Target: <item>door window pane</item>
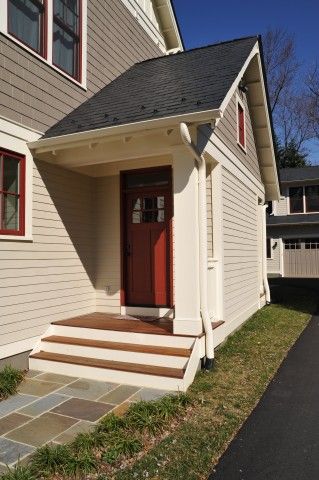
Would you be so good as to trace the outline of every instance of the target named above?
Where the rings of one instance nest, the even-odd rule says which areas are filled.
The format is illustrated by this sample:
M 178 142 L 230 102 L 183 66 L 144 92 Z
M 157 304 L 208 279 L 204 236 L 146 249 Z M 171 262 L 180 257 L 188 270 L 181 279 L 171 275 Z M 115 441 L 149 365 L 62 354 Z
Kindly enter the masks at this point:
M 290 208 L 290 213 L 303 213 L 303 187 L 291 187 L 293 188 L 289 188 Z
M 125 180 L 125 187 L 131 189 L 135 188 L 139 188 L 149 186 L 164 186 L 169 184 L 170 174 L 168 170 L 159 170 L 161 171 L 156 171 L 144 173 L 138 173 L 130 174 L 126 175 Z
M 42 36 L 44 7 L 42 1 L 20 0 L 8 0 L 8 30 L 9 32 L 31 48 L 40 54 L 43 54 L 43 40 Z
M 307 186 L 305 187 L 306 207 L 306 211 L 309 212 L 319 212 L 319 186 Z

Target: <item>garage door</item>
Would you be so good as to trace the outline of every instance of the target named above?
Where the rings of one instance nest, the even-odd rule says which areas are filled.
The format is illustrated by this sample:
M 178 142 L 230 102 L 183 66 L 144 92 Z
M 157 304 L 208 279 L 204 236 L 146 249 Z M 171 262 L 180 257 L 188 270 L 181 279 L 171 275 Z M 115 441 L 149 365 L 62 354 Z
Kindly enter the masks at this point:
M 284 276 L 287 277 L 304 278 L 319 277 L 319 241 L 318 237 L 313 239 L 289 239 L 284 241 Z

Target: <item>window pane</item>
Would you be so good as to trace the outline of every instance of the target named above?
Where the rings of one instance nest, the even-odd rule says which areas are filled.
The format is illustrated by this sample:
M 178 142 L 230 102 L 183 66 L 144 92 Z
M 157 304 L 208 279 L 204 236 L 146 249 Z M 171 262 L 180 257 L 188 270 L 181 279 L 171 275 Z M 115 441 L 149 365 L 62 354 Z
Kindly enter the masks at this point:
M 302 213 L 303 211 L 303 187 L 294 187 L 289 189 L 290 205 L 290 213 Z
M 29 0 L 8 0 L 8 26 L 9 32 L 15 36 L 34 50 L 40 53 L 42 49 L 41 42 L 41 13 L 42 7 L 36 5 L 36 3 Z
M 74 33 L 78 33 L 78 19 L 79 17 L 78 0 L 54 0 L 54 15 L 57 15 Z
M 126 188 L 137 188 L 147 186 L 164 186 L 169 184 L 169 170 L 164 170 L 160 171 L 156 171 L 144 173 L 128 174 L 125 179 L 125 184 Z
M 4 203 L 3 214 L 4 212 L 3 219 L 3 229 L 8 230 L 19 230 L 19 214 L 18 216 L 19 204 L 18 206 L 19 201 L 18 197 L 13 195 L 3 195 Z
M 53 63 L 59 67 L 73 77 L 76 77 L 78 69 L 77 67 L 78 49 L 78 45 L 76 39 L 69 34 L 58 25 L 54 23 L 53 46 Z
M 318 212 L 319 210 L 319 186 L 307 186 L 305 187 L 306 205 L 306 211 L 309 212 Z
M 133 224 L 137 224 L 141 223 L 141 212 L 139 211 L 133 211 L 132 214 L 132 222 Z
M 3 189 L 4 191 L 19 194 L 19 161 L 16 159 L 8 156 L 4 156 L 4 170 Z
M 132 204 L 133 208 L 133 210 L 141 210 L 141 199 L 139 198 L 135 199 L 134 199 Z
M 271 257 L 271 239 L 269 238 L 267 238 L 267 258 L 270 259 Z

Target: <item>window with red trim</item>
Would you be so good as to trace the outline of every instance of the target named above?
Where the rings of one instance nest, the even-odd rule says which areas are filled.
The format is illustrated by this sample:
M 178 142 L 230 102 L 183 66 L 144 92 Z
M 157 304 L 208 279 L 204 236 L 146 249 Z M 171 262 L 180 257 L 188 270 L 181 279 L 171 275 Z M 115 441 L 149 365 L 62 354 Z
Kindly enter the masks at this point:
M 245 114 L 243 106 L 238 102 L 237 108 L 238 116 L 238 141 L 240 145 L 244 148 L 245 148 Z
M 53 50 L 52 54 L 53 64 L 80 82 L 81 79 L 81 64 L 80 60 L 81 48 L 81 0 L 54 0 L 53 5 Z
M 25 157 L 11 152 L 0 150 L 0 234 L 13 235 L 24 235 L 25 231 Z
M 8 0 L 8 32 L 37 53 L 42 56 L 45 56 L 45 46 L 46 40 L 45 36 L 46 24 L 46 8 L 45 0 Z

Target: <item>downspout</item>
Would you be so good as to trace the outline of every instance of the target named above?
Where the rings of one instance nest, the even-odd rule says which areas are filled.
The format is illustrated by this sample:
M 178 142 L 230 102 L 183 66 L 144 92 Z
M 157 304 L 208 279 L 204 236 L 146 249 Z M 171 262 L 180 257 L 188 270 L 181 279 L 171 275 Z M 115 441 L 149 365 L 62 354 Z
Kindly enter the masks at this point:
M 208 308 L 208 293 L 207 286 L 208 274 L 207 276 L 208 260 L 207 231 L 207 209 L 206 186 L 206 163 L 205 159 L 196 146 L 192 141 L 188 126 L 184 123 L 180 123 L 180 133 L 183 142 L 195 158 L 198 165 L 198 181 L 199 185 L 198 192 L 198 216 L 199 238 L 199 277 L 200 299 L 200 308 L 203 325 L 205 333 L 205 342 L 206 356 L 205 369 L 209 370 L 213 368 L 214 360 L 214 347 L 213 330 Z
M 263 205 L 261 206 L 262 216 L 262 242 L 263 246 L 262 251 L 262 268 L 263 284 L 266 298 L 266 302 L 268 305 L 271 301 L 270 292 L 267 273 L 267 254 L 266 243 L 267 239 L 266 228 L 266 211 L 267 205 Z

